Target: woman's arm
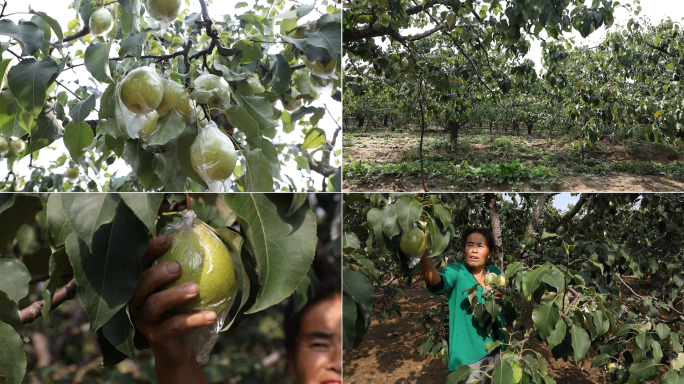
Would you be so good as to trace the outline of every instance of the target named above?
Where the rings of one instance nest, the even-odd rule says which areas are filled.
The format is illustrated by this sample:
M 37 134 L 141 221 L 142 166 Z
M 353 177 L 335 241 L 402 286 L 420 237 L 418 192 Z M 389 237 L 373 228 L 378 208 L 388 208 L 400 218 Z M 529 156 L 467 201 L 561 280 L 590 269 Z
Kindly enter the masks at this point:
M 434 287 L 442 281 L 442 278 L 429 255 L 430 251 L 427 247 L 420 261 L 421 271 L 422 276 L 426 283 L 427 287 Z

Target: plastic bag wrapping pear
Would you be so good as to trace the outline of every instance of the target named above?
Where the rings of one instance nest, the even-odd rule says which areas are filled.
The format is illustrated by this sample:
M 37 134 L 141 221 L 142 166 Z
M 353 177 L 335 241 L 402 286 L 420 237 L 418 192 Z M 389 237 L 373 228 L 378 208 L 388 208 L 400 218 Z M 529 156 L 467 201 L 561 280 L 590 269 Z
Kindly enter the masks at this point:
M 161 35 L 165 34 L 172 21 L 176 19 L 180 11 L 181 0 L 145 0 L 145 8 L 151 18 L 159 22 L 161 29 Z
M 176 224 L 169 224 L 164 227 L 160 234 L 169 234 L 172 238 L 172 244 L 167 252 L 155 260 L 154 265 L 170 261 L 178 261 L 181 265 L 181 277 L 170 283 L 162 285 L 158 290 L 162 290 L 189 282 L 196 282 L 199 288 L 199 292 L 197 296 L 190 300 L 180 304 L 168 311 L 169 315 L 184 313 L 193 313 L 210 310 L 216 312 L 217 318 L 214 323 L 205 327 L 186 332 L 183 336 L 194 348 L 197 361 L 205 364 L 209 358 L 210 352 L 216 342 L 237 294 L 238 286 L 234 263 L 229 250 L 219 237 L 204 223 L 196 217 L 194 211 L 186 211 L 182 212 L 182 220 Z
M 114 25 L 113 15 L 108 10 L 104 8 L 100 8 L 91 14 L 89 21 L 89 25 L 90 33 L 94 36 L 106 36 L 112 29 Z
M 236 155 L 234 146 L 231 140 L 227 135 L 220 131 L 215 122 L 211 121 L 204 127 L 199 129 L 199 132 L 190 148 L 190 157 L 193 168 L 207 184 L 211 192 L 226 192 L 230 190 L 232 183 L 230 179 L 236 164 Z
M 148 67 L 139 67 L 127 73 L 119 88 L 119 96 L 121 101 L 126 108 L 132 112 L 138 114 L 142 113 L 146 114 L 158 108 L 163 98 L 163 84 L 161 76 L 158 75 L 155 69 Z
M 124 121 L 128 135 L 132 138 L 140 138 L 146 141 L 152 133 L 156 130 L 159 116 L 157 111 L 153 110 L 147 113 L 135 113 L 129 110 L 122 104 L 122 110 L 124 117 Z
M 201 104 L 207 104 L 211 110 L 212 109 L 227 110 L 230 106 L 230 87 L 226 81 L 226 80 L 221 77 L 211 74 L 204 74 L 195 79 L 194 84 L 195 88 L 192 93 L 191 98 Z
M 162 76 L 163 88 L 163 97 L 161 102 L 157 109 L 157 111 L 160 117 L 164 116 L 172 110 L 176 109 L 186 121 L 195 120 L 195 107 L 185 86 L 168 78 L 166 73 Z

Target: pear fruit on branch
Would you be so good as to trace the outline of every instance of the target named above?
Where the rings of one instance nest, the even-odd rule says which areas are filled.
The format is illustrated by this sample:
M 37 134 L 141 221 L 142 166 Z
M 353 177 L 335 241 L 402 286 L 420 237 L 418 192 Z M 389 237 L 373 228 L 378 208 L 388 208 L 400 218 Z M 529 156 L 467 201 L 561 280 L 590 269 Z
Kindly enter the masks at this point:
M 163 100 L 164 90 L 162 79 L 154 70 L 148 67 L 140 67 L 128 73 L 121 84 L 120 91 L 121 100 L 127 109 L 136 114 L 145 114 L 157 109 Z
M 97 36 L 104 36 L 108 34 L 112 29 L 114 24 L 114 20 L 112 15 L 108 9 L 101 8 L 96 11 L 92 13 L 89 22 L 89 28 L 92 35 Z
M 226 110 L 230 105 L 230 88 L 225 79 L 216 75 L 206 74 L 198 77 L 194 82 L 195 89 L 192 95 L 194 100 L 201 104 L 207 104 L 210 109 L 215 109 Z
M 165 116 L 170 111 L 175 108 L 184 118 L 188 119 L 194 112 L 194 105 L 185 87 L 181 84 L 169 79 L 163 79 L 163 95 L 162 100 L 156 110 L 160 117 Z
M 229 179 L 235 168 L 237 159 L 234 145 L 231 140 L 227 135 L 220 131 L 215 122 L 211 121 L 203 128 L 201 129 L 190 148 L 190 157 L 193 168 L 207 184 L 212 192 L 226 192 L 229 186 Z
M 171 235 L 172 241 L 171 246 L 168 251 L 157 259 L 156 263 L 175 261 L 179 262 L 181 266 L 181 276 L 172 282 L 162 285 L 158 290 L 163 290 L 190 282 L 196 283 L 200 289 L 197 296 L 172 308 L 168 314 L 194 313 L 209 310 L 215 311 L 218 318 L 229 310 L 235 299 L 238 287 L 238 283 L 233 260 L 227 247 L 208 225 L 196 218 L 194 211 L 184 211 L 181 222 L 167 226 L 162 232 Z

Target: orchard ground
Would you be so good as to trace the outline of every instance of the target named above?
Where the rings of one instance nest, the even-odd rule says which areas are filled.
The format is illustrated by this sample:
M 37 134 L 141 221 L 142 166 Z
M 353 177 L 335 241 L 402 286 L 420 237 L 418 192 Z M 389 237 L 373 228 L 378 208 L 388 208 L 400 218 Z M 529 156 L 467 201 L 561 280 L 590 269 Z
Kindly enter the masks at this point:
M 684 190 L 684 148 L 639 141 L 624 141 L 620 144 L 614 143 L 608 138 L 603 139 L 593 148 L 585 153 L 585 159 L 582 163 L 579 149 L 572 149 L 571 145 L 575 138 L 554 133 L 550 139 L 548 133 L 527 135 L 520 131 L 520 136 L 497 133 L 490 135 L 487 129 L 469 128 L 463 129 L 457 145 L 452 144 L 447 133 L 441 130 L 426 130 L 423 147 L 426 184 L 432 191 L 455 191 L 470 190 L 493 191 L 561 191 L 580 190 L 588 192 L 621 192 L 654 191 L 667 192 Z M 407 131 L 373 130 L 356 131 L 347 129 L 343 136 L 344 156 L 344 177 L 343 188 L 348 191 L 364 191 L 371 190 L 380 192 L 422 191 L 419 156 L 420 130 Z
M 450 373 L 440 357 L 422 356 L 419 351 L 426 334 L 423 327 L 414 327 L 417 318 L 426 308 L 436 306 L 435 296 L 429 293 L 420 277 L 415 277 L 411 286 L 406 289 L 407 299 L 400 299 L 402 317 L 394 313 L 387 319 L 379 322 L 376 317 L 372 318 L 371 325 L 364 340 L 358 348 L 351 350 L 345 348 L 343 364 L 345 383 L 352 384 L 360 384 L 382 382 L 396 384 L 443 384 Z M 573 361 L 555 360 L 546 345 L 535 338 L 529 342 L 529 348 L 542 354 L 547 361 L 549 376 L 555 380 L 557 384 L 579 384 L 612 383 L 604 368 L 591 368 L 591 360 L 597 353 L 591 348 L 583 365 Z M 640 294 L 649 294 L 648 281 L 628 277 L 624 279 Z M 628 298 L 629 291 L 622 288 L 622 299 Z M 376 292 L 376 299 L 383 295 Z

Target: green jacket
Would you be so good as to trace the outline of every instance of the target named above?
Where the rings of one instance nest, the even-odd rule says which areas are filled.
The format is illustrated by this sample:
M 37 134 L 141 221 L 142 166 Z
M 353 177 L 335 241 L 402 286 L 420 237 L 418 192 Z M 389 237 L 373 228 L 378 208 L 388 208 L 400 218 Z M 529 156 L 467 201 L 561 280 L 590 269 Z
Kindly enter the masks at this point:
M 440 290 L 427 289 L 436 296 L 446 294 L 448 298 L 449 314 L 449 329 L 448 352 L 449 361 L 448 368 L 452 372 L 462 365 L 471 364 L 487 356 L 488 352 L 484 347 L 485 343 L 497 340 L 505 341 L 505 335 L 497 329 L 505 327 L 503 313 L 499 314 L 495 327 L 492 327 L 492 334 L 487 335 L 485 328 L 481 328 L 471 313 L 467 309 L 470 305 L 467 294 L 463 292 L 479 283 L 465 265 L 458 263 L 453 263 L 443 270 L 439 271 L 444 283 Z M 487 266 L 485 270 L 499 274 L 500 270 L 494 266 Z M 484 302 L 482 296 L 482 286 L 478 286 L 479 301 Z

